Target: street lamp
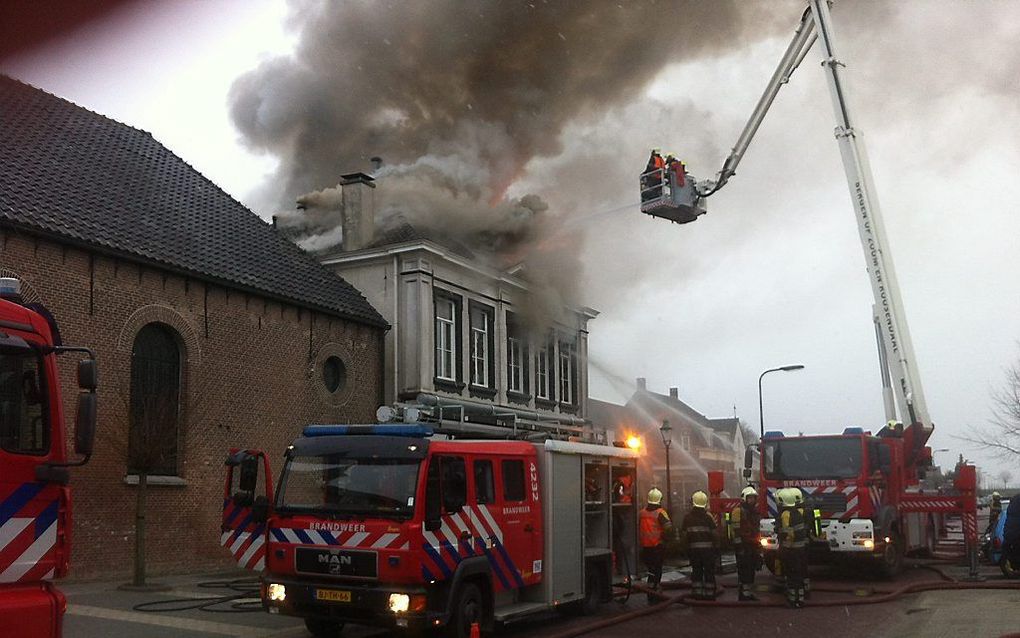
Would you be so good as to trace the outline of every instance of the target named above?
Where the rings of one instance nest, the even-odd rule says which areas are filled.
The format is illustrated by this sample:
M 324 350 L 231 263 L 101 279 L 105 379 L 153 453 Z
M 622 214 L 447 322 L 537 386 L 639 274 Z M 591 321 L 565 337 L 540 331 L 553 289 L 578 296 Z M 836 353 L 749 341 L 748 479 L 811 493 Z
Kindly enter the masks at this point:
M 671 438 L 672 429 L 668 420 L 664 419 L 660 428 L 660 433 L 665 450 L 666 470 L 666 510 L 672 521 L 673 512 L 671 501 L 670 463 L 670 449 L 672 441 Z
M 804 369 L 805 365 L 797 364 L 795 365 L 788 365 L 765 370 L 759 377 L 758 385 L 759 403 L 759 414 L 761 438 L 764 439 L 763 405 L 762 396 L 762 380 L 765 375 L 772 372 L 781 371 L 795 371 Z

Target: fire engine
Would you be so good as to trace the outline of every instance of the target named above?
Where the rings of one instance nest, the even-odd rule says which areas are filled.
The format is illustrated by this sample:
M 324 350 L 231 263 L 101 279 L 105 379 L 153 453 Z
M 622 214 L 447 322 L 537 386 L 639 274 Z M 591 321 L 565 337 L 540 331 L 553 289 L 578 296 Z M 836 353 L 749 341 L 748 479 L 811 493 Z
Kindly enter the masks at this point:
M 302 616 L 309 630 L 318 636 L 336 635 L 346 622 L 400 628 L 445 627 L 449 636 L 468 638 L 475 623 L 483 630 L 555 608 L 590 610 L 609 598 L 616 560 L 636 558 L 636 509 L 633 496 L 638 452 L 588 438 L 565 435 L 559 426 L 516 420 L 511 424 L 483 424 L 470 405 L 401 409 L 401 421 L 366 425 L 311 425 L 286 449 L 284 466 L 274 491 L 267 454 L 258 450 L 235 450 L 228 456 L 221 540 L 242 567 L 261 571 L 262 604 L 269 613 Z M 442 419 L 444 408 L 459 407 L 459 420 Z M 388 417 L 397 413 L 385 406 L 379 412 Z
M 821 43 L 826 76 L 837 124 L 835 130 L 864 253 L 874 299 L 873 311 L 887 425 L 873 435 L 861 428 L 847 428 L 840 435 L 786 437 L 780 432 L 762 432 L 759 481 L 764 490 L 762 532 L 767 557 L 772 559 L 775 548 L 774 521 L 777 514 L 775 491 L 782 486 L 798 486 L 805 494 L 806 505 L 821 514 L 821 534 L 814 549 L 831 554 L 877 556 L 886 574 L 898 572 L 905 551 L 933 549 L 942 514 L 962 516 L 972 572 L 976 572 L 977 540 L 975 472 L 973 466 L 960 466 L 954 495 L 924 494 L 918 490 L 919 479 L 931 461 L 931 449 L 925 445 L 935 428 L 928 415 L 882 219 L 860 130 L 855 126 L 848 100 L 845 61 L 837 57 L 828 0 L 810 0 L 791 42 L 731 152 L 714 180 L 697 181 L 679 161 L 641 174 L 642 213 L 680 223 L 690 223 L 705 213 L 705 199 L 721 189 L 732 177 L 781 87 L 786 84 L 816 41 Z M 722 489 L 714 490 L 716 508 L 728 504 L 719 498 Z M 750 454 L 745 461 L 745 477 L 750 478 Z
M 91 455 L 96 422 L 97 365 L 91 349 L 62 345 L 55 318 L 41 305 L 23 301 L 19 280 L 0 277 L 0 614 L 5 628 L 4 635 L 36 638 L 61 636 L 66 599 L 51 581 L 67 574 L 71 550 L 71 497 L 68 468 L 84 464 Z M 68 459 L 61 390 L 56 357 L 69 351 L 87 355 L 77 365 L 79 393 L 74 447 L 79 460 Z

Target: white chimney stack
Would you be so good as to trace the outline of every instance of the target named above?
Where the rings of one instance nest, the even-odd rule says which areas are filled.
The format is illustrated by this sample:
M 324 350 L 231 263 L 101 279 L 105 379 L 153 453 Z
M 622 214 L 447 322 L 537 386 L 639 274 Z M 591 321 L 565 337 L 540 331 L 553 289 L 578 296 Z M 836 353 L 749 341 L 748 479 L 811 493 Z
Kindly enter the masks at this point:
M 374 195 L 375 184 L 371 176 L 359 172 L 341 176 L 342 224 L 342 250 L 346 252 L 365 248 L 372 242 L 374 234 L 374 218 L 375 214 Z

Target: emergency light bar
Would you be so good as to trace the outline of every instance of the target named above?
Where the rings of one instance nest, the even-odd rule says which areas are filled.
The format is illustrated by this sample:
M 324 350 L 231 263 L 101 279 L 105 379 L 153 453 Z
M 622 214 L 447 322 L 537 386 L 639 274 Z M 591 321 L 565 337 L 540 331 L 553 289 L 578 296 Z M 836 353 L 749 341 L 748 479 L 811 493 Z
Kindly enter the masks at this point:
M 417 437 L 422 438 L 432 436 L 434 432 L 432 426 L 420 424 L 366 424 L 344 425 L 311 425 L 304 427 L 303 436 L 308 437 L 346 435 L 379 435 Z
M 785 434 L 781 431 L 766 431 L 762 438 L 767 440 L 772 439 L 777 439 L 784 438 Z
M 846 427 L 843 432 L 843 435 L 863 435 L 865 430 L 861 427 Z

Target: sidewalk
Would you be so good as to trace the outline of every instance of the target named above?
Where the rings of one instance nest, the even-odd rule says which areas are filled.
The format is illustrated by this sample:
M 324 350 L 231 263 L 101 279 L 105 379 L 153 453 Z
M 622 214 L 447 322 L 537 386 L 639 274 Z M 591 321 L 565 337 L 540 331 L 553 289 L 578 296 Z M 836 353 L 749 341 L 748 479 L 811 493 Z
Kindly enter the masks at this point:
M 225 577 L 214 575 L 161 577 L 154 581 L 171 586 L 171 591 L 154 593 L 121 591 L 116 588 L 124 581 L 61 584 L 60 588 L 68 598 L 68 608 L 65 616 L 64 635 L 68 638 L 201 638 L 219 636 L 241 636 L 255 638 L 303 638 L 309 635 L 300 619 L 269 615 L 259 608 L 255 611 L 243 612 L 231 611 L 231 603 L 214 606 L 227 613 L 220 613 L 196 610 L 165 612 L 134 611 L 133 606 L 143 603 L 184 598 L 211 601 L 221 596 L 239 595 L 236 591 L 224 588 L 203 588 L 199 583 L 249 577 L 251 573 L 239 572 Z

